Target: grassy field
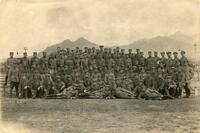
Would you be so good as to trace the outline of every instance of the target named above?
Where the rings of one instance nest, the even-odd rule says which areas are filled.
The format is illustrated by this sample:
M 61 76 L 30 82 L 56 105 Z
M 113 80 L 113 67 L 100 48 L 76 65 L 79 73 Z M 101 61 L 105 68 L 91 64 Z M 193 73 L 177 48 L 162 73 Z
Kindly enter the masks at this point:
M 115 99 L 111 100 L 89 99 L 53 99 L 49 100 L 41 99 L 31 99 L 27 100 L 23 99 L 14 99 L 5 98 L 1 99 L 2 103 L 1 102 L 2 113 L 1 113 L 3 122 L 1 125 L 1 130 L 13 132 L 27 133 L 29 132 L 44 133 L 48 132 L 57 133 L 123 133 L 131 133 L 136 132 L 141 133 L 146 132 L 150 133 L 161 132 L 172 132 L 189 133 L 200 132 L 200 97 L 195 97 L 188 99 L 181 99 L 161 101 L 132 100 Z

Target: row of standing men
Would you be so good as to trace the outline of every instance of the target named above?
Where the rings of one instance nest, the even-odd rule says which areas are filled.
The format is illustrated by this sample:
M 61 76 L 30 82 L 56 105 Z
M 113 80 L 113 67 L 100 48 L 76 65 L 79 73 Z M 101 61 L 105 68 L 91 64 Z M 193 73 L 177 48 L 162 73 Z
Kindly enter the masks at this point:
M 154 56 L 150 50 L 148 53 L 148 57 L 144 57 L 143 52 L 136 48 L 136 53 L 132 53 L 132 49 L 129 49 L 127 54 L 125 50 L 118 47 L 114 49 L 103 48 L 101 45 L 99 49 L 85 47 L 84 51 L 78 47 L 74 50 L 57 48 L 57 52 L 49 54 L 43 51 L 42 57 L 38 59 L 37 52 L 33 52 L 33 57 L 29 58 L 26 52 L 24 53 L 24 57 L 16 59 L 13 52 L 10 52 L 10 58 L 7 59 L 6 67 L 7 75 L 6 79 L 10 80 L 10 95 L 12 96 L 13 87 L 16 89 L 16 96 L 21 98 L 28 97 L 38 97 L 63 95 L 67 97 L 72 97 L 68 95 L 80 95 L 83 97 L 107 97 L 102 95 L 109 94 L 108 97 L 128 98 L 136 96 L 137 97 L 150 97 L 162 96 L 181 97 L 183 88 L 185 89 L 187 98 L 189 97 L 191 88 L 190 86 L 190 82 L 193 76 L 193 70 L 190 63 L 186 57 L 184 51 L 180 52 L 182 58 L 178 58 L 178 52 L 173 52 L 173 58 L 171 52 L 166 52 L 167 58 L 165 56 L 165 52 L 160 53 L 161 57 L 159 57 L 158 52 L 154 52 Z M 17 91 L 20 86 L 20 92 Z M 72 91 L 72 94 L 67 94 Z

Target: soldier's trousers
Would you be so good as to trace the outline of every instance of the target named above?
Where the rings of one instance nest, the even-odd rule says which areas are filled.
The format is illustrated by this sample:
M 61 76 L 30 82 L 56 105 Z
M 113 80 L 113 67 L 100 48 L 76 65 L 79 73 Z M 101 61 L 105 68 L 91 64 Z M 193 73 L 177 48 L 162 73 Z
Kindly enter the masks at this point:
M 19 85 L 19 82 L 15 82 L 11 81 L 10 84 L 10 97 L 12 97 L 13 88 L 15 88 L 16 92 L 16 97 L 20 96 L 19 95 L 18 89 Z
M 128 99 L 134 98 L 134 93 L 133 93 L 130 91 L 123 88 L 117 87 L 119 88 L 116 88 L 114 92 L 114 96 L 117 98 Z
M 183 83 L 179 83 L 176 89 L 176 95 L 177 97 L 182 96 L 182 91 L 184 88 L 184 84 Z
M 169 91 L 170 96 L 175 97 L 176 92 L 176 88 L 172 87 L 171 88 L 170 86 Z
M 191 93 L 190 88 L 190 84 L 188 83 L 186 83 L 185 87 L 184 85 L 186 96 L 187 97 L 189 97 Z
M 26 87 L 21 88 L 21 93 L 20 91 L 21 95 L 20 93 L 20 98 L 26 98 L 24 99 L 29 98 L 31 98 L 31 88 L 28 86 L 24 86 Z
M 176 90 L 176 97 L 183 95 L 182 94 L 182 87 L 177 87 Z
M 43 98 L 45 94 L 45 91 L 43 87 L 39 87 L 36 92 L 36 97 L 39 98 Z
M 32 86 L 31 89 L 31 96 L 32 98 L 36 98 L 37 94 L 37 88 L 39 87 L 35 86 Z

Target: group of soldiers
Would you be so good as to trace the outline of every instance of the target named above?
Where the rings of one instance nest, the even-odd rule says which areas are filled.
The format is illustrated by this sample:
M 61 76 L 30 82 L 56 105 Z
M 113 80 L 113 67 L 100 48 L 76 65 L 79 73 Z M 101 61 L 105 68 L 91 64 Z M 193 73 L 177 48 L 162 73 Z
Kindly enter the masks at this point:
M 180 52 L 181 58 L 178 57 L 178 52 L 160 52 L 162 53 L 148 51 L 148 57 L 145 57 L 143 52 L 138 49 L 134 53 L 131 48 L 126 52 L 118 47 L 114 48 L 104 48 L 104 46 L 99 46 L 99 48 L 91 48 L 85 47 L 83 50 L 78 47 L 74 49 L 66 48 L 65 50 L 58 47 L 56 52 L 50 53 L 43 52 L 41 58 L 38 57 L 37 52 L 33 53 L 32 57 L 29 57 L 25 51 L 22 58 L 15 58 L 13 52 L 10 52 L 10 56 L 7 60 L 6 65 L 6 85 L 9 80 L 10 86 L 10 97 L 12 97 L 14 87 L 16 91 L 16 97 L 21 98 L 124 98 L 129 99 L 133 98 L 142 99 L 140 98 L 149 99 L 171 99 L 184 97 L 182 91 L 185 90 L 187 99 L 190 95 L 191 91 L 190 83 L 193 76 L 193 67 L 185 55 L 185 51 Z

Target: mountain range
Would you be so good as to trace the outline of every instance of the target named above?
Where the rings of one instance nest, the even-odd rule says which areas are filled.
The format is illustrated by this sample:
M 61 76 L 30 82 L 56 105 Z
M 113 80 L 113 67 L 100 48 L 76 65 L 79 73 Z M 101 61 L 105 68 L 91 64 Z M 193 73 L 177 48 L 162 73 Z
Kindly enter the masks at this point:
M 183 34 L 184 33 L 178 32 L 177 32 L 173 34 L 168 36 L 158 36 L 151 38 L 146 38 L 138 40 L 126 45 L 117 45 L 121 48 L 128 50 L 126 49 L 133 49 L 133 51 L 138 48 L 145 52 L 149 51 L 177 51 L 184 50 L 190 55 L 194 55 L 194 44 L 193 38 Z M 50 53 L 55 52 L 57 48 L 57 47 L 75 49 L 73 48 L 78 47 L 82 49 L 85 47 L 93 47 L 98 48 L 99 46 L 98 44 L 91 42 L 86 39 L 82 37 L 80 38 L 79 38 L 75 41 L 68 40 L 68 39 L 61 42 L 62 43 L 55 44 L 46 48 L 44 51 Z M 113 49 L 116 46 L 112 46 Z

